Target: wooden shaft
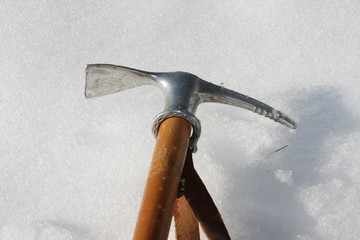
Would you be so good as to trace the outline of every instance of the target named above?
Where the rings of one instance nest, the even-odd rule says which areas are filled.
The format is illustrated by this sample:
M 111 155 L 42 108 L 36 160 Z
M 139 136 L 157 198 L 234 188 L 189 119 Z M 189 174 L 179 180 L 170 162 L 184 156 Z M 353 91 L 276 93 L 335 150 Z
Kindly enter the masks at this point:
M 174 212 L 175 228 L 176 240 L 200 240 L 199 228 L 199 224 L 194 213 L 189 205 L 188 201 L 186 200 L 185 196 L 182 196 L 182 197 L 176 200 L 176 202 Z
M 141 206 L 137 221 L 133 239 L 136 240 L 166 240 L 168 236 L 176 198 L 188 147 L 191 130 L 191 125 L 187 120 L 177 117 L 165 119 L 161 124 L 158 133 L 157 141 L 152 161 L 149 172 Z

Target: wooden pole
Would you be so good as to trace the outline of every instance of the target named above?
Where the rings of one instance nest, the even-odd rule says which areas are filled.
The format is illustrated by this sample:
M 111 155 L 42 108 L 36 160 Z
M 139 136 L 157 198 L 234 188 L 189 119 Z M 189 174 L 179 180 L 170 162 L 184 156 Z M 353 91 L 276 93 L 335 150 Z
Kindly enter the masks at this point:
M 166 240 L 168 236 L 176 198 L 188 147 L 191 130 L 191 125 L 187 120 L 177 117 L 173 117 L 165 120 L 161 123 L 158 133 L 157 140 L 153 157 L 149 172 L 148 177 L 138 218 L 133 238 L 135 240 Z
M 199 224 L 196 218 L 194 213 L 184 195 L 182 197 L 177 199 L 176 202 L 174 212 L 175 228 L 176 240 L 200 240 L 199 228 Z

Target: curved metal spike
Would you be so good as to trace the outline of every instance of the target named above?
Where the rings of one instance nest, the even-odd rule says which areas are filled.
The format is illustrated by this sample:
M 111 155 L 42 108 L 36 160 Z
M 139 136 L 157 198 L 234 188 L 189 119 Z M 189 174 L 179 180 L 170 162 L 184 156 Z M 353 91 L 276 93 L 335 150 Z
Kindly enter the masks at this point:
M 201 84 L 200 90 L 202 102 L 216 102 L 230 105 L 246 109 L 254 112 L 271 119 L 284 125 L 292 129 L 296 129 L 296 123 L 288 117 L 281 112 L 277 110 L 262 102 L 245 95 L 239 93 L 228 89 L 221 86 L 215 85 L 204 81 L 200 82 L 206 84 Z
M 120 66 L 105 64 L 92 64 L 87 66 L 86 71 L 86 86 L 85 93 L 86 97 L 97 97 L 144 85 L 153 85 L 161 88 L 166 98 L 163 112 L 158 115 L 154 124 L 154 134 L 157 135 L 157 128 L 163 120 L 170 116 L 179 116 L 187 119 L 192 123 L 194 132 L 191 141 L 193 151 L 196 152 L 196 142 L 200 134 L 200 122 L 194 119 L 195 112 L 199 104 L 206 102 L 214 102 L 226 104 L 250 110 L 273 120 L 293 129 L 296 129 L 296 123 L 287 116 L 262 102 L 239 93 L 203 80 L 192 74 L 184 72 L 168 72 L 160 73 L 148 72 Z

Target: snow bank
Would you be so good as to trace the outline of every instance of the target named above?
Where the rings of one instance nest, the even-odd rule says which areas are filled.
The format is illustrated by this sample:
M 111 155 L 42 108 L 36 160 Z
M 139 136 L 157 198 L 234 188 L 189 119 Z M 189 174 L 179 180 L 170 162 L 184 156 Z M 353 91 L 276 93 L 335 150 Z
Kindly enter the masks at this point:
M 216 84 L 220 84 L 263 101 L 287 113 L 299 122 L 299 128 L 295 132 L 250 112 L 223 105 L 209 104 L 200 105 L 197 115 L 202 123 L 203 132 L 195 158 L 195 165 L 220 209 L 233 239 L 337 239 L 348 240 L 360 238 L 360 206 L 357 201 L 360 197 L 359 107 L 360 77 L 360 5 L 358 1 L 230 1 L 219 3 L 206 1 L 178 2 L 159 0 L 149 3 L 145 1 L 13 1 L 3 0 L 0 9 L 0 113 L 1 117 L 0 132 L 0 240 L 42 240 L 53 239 L 66 240 L 131 239 L 154 143 L 150 129 L 154 116 L 162 110 L 163 100 L 160 91 L 152 87 L 144 87 L 92 100 L 84 99 L 84 66 L 89 63 L 106 63 L 122 65 L 150 71 L 188 71 Z

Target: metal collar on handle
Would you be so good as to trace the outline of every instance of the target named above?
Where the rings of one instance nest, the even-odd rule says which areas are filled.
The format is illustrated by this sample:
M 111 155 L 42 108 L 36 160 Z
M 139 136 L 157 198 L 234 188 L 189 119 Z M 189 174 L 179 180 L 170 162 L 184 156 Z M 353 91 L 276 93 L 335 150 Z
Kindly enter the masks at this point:
M 154 121 L 152 129 L 154 136 L 157 136 L 158 130 L 160 126 L 160 125 L 165 119 L 173 117 L 180 117 L 185 119 L 191 124 L 192 128 L 192 134 L 190 139 L 189 146 L 192 152 L 195 153 L 197 150 L 197 142 L 200 136 L 201 132 L 201 125 L 199 120 L 194 115 L 189 112 L 179 111 L 166 111 L 157 115 Z

